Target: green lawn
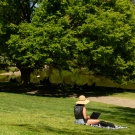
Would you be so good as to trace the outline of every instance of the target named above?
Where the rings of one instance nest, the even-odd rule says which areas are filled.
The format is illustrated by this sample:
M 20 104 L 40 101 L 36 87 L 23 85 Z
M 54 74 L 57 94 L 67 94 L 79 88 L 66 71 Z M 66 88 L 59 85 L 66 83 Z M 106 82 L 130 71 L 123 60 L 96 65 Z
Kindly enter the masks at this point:
M 118 97 L 131 99 L 135 100 L 135 91 L 134 89 L 133 92 L 134 90 L 133 94 L 132 92 L 127 92 L 119 93 L 115 93 L 111 96 L 115 97 Z
M 66 98 L 46 97 L 38 96 L 34 96 L 22 94 L 17 94 L 0 92 L 0 135 L 60 135 L 58 134 L 65 135 L 124 135 L 134 135 L 135 115 L 135 109 L 126 108 L 100 103 L 91 102 L 86 106 L 87 108 L 87 112 L 89 115 L 93 111 L 98 111 L 102 113 L 100 117 L 100 119 L 109 121 L 115 123 L 116 125 L 127 126 L 128 126 L 128 129 L 110 130 L 106 129 L 102 129 L 89 126 L 77 125 L 73 123 L 74 119 L 73 111 L 73 107 L 77 99 L 68 97 Z

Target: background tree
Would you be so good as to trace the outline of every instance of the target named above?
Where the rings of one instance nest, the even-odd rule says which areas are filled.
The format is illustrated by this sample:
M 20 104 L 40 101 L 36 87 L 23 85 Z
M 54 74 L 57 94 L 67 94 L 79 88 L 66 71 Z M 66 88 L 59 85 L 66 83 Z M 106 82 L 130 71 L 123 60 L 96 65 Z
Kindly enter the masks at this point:
M 47 40 L 43 38 L 42 41 L 47 43 L 45 44 L 50 47 L 51 46 L 58 49 L 58 54 L 55 52 L 50 55 L 54 56 L 58 56 L 58 59 L 52 59 L 53 63 L 56 60 L 57 63 L 59 59 L 63 59 L 62 55 L 58 55 L 62 53 L 60 51 L 64 46 L 66 51 L 70 52 L 71 56 L 68 61 L 72 63 L 71 67 L 87 67 L 96 74 L 101 75 L 108 77 L 116 82 L 121 83 L 125 83 L 130 80 L 134 79 L 134 73 L 135 65 L 134 61 L 135 57 L 134 49 L 135 33 L 135 20 L 134 7 L 132 3 L 128 0 L 104 0 L 100 1 L 96 0 L 75 0 L 71 1 L 61 0 L 57 0 L 53 1 L 45 0 L 36 12 L 36 14 L 33 19 L 33 24 L 37 27 L 42 28 L 44 32 L 49 37 Z
M 44 24 L 39 22 L 40 21 L 33 21 L 30 23 L 26 21 L 26 22 L 21 23 L 15 27 L 16 31 L 16 33 L 11 34 L 10 39 L 6 42 L 8 46 L 8 50 L 9 50 L 8 54 L 12 60 L 16 63 L 16 66 L 20 69 L 21 73 L 21 79 L 23 83 L 26 83 L 30 81 L 30 75 L 33 70 L 37 68 L 41 68 L 44 64 L 60 69 L 69 69 L 73 63 L 71 60 L 73 54 L 74 53 L 67 48 L 72 47 L 70 43 L 73 42 L 71 38 L 68 37 L 67 32 L 66 30 L 64 33 L 63 25 L 59 24 L 55 25 L 55 21 L 59 19 L 62 15 L 66 9 L 68 3 L 63 2 L 59 0 L 57 1 L 44 1 L 45 5 L 44 5 L 45 10 L 43 9 L 45 12 L 44 16 L 46 16 L 46 20 Z M 35 20 L 41 18 L 37 16 L 35 16 Z M 38 8 L 41 12 L 43 10 L 39 8 Z M 59 11 L 58 15 L 56 12 Z
M 14 0 L 10 1 L 4 0 L 0 4 L 1 4 L 0 9 L 1 16 L 0 21 L 2 25 L 1 30 L 3 34 L 1 36 L 3 45 L 7 48 L 8 56 L 14 61 L 21 72 L 22 76 L 22 82 L 29 82 L 30 78 L 30 74 L 35 68 L 39 68 L 44 64 L 50 65 L 60 69 L 69 69 L 81 67 L 87 67 L 93 72 L 110 78 L 115 81 L 120 83 L 130 80 L 134 77 L 134 45 L 135 23 L 134 12 L 134 8 L 132 4 L 127 0 L 82 0 L 45 0 L 40 3 L 35 10 L 34 6 L 37 1 L 28 1 Z
M 32 42 L 31 44 L 29 40 L 29 44 L 25 44 L 27 39 L 25 40 L 21 40 L 28 37 L 29 35 L 29 29 L 34 28 L 30 26 L 31 20 L 34 13 L 35 8 L 37 3 L 41 2 L 41 0 L 1 0 L 0 3 L 0 22 L 1 26 L 0 35 L 0 50 L 5 53 L 9 57 L 12 62 L 16 63 L 16 66 L 20 69 L 21 73 L 21 79 L 23 83 L 27 83 L 30 82 L 30 75 L 33 70 L 33 69 L 37 67 L 37 64 L 39 67 L 39 62 L 36 58 L 36 61 L 34 58 L 30 58 L 33 59 L 33 65 L 31 61 L 29 61 L 30 56 L 33 56 L 32 53 L 35 54 L 35 50 L 32 50 Z M 27 57 L 23 56 L 25 55 L 29 55 Z M 21 35 L 21 37 L 19 40 L 19 36 Z M 9 43 L 11 43 L 12 44 L 10 46 Z M 15 43 L 14 46 L 12 43 Z M 13 41 L 11 41 L 12 39 L 13 37 Z M 23 29 L 23 33 L 22 31 Z
M 75 24 L 75 33 L 76 31 L 75 37 L 79 37 L 78 40 L 78 64 L 81 66 L 86 66 L 96 74 L 101 75 L 108 77 L 116 82 L 121 83 L 125 83 L 130 80 L 134 79 L 134 73 L 135 65 L 134 61 L 135 59 L 135 55 L 134 51 L 135 47 L 135 29 L 134 24 L 135 26 L 135 20 L 134 7 L 132 3 L 129 2 L 131 1 L 126 0 L 120 1 L 122 0 L 99 1 L 93 0 L 91 2 L 87 3 L 81 3 L 77 15 L 75 15 L 79 17 L 79 21 L 75 16 L 74 23 L 77 19 L 79 23 L 80 22 L 84 21 L 83 23 L 79 24 Z M 78 7 L 72 7 L 73 12 Z

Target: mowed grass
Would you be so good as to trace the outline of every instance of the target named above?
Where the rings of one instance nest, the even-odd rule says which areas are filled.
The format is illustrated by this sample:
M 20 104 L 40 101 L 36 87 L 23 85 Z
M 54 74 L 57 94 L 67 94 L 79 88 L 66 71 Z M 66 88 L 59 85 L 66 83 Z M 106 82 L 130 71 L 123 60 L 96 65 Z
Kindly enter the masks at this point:
M 119 93 L 115 93 L 112 95 L 110 96 L 117 97 L 126 98 L 135 100 L 135 90 L 131 90 L 134 92 L 130 92 L 126 91 L 128 92 Z
M 53 97 L 31 96 L 32 95 L 18 94 L 0 92 L 0 135 L 134 135 L 135 127 L 135 109 L 120 107 L 101 103 L 91 102 L 90 103 L 86 105 L 87 110 L 87 114 L 91 114 L 94 111 L 102 112 L 101 113 L 100 119 L 109 121 L 115 123 L 115 125 L 127 126 L 129 128 L 125 129 L 113 130 L 97 128 L 89 126 L 82 125 L 78 125 L 74 124 L 74 121 L 73 108 L 77 99 L 69 97 L 63 98 L 64 97 L 59 98 Z

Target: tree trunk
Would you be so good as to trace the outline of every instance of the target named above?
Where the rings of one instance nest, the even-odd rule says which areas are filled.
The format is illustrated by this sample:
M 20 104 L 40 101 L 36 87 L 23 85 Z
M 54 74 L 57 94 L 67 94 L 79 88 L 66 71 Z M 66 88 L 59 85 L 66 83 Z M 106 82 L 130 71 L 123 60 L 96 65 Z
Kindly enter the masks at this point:
M 31 68 L 22 68 L 20 69 L 21 73 L 21 83 L 25 85 L 29 84 L 30 82 L 30 76 L 33 71 L 33 69 Z

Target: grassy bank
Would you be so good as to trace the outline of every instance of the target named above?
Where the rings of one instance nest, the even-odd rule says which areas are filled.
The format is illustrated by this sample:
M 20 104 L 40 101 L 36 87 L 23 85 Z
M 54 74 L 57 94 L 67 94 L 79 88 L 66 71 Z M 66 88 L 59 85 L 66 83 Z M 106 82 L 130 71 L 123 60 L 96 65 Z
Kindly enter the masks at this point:
M 126 108 L 103 104 L 101 103 L 90 102 L 86 107 L 87 107 L 87 112 L 89 115 L 93 111 L 98 111 L 102 113 L 100 119 L 110 121 L 118 125 L 124 126 L 128 126 L 128 129 L 110 130 L 106 129 L 102 129 L 96 128 L 89 126 L 76 125 L 73 123 L 74 119 L 73 112 L 73 107 L 76 101 L 76 99 L 67 97 L 67 98 L 46 97 L 38 96 L 34 96 L 22 94 L 18 94 L 8 93 L 1 92 L 0 95 L 0 135 L 47 135 L 45 134 L 52 135 L 60 135 L 58 134 L 67 135 L 102 135 L 124 135 L 122 134 L 129 135 L 134 135 L 135 113 L 134 115 L 135 109 Z

